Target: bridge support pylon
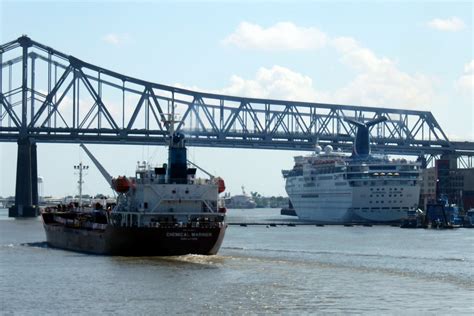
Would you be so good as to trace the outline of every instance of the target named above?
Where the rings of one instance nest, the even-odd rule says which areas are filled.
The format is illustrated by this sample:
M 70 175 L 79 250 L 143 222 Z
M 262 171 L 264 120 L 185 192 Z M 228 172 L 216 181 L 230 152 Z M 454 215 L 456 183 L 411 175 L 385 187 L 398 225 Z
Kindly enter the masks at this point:
M 9 208 L 9 217 L 35 217 L 39 215 L 38 200 L 37 159 L 36 143 L 31 138 L 27 137 L 18 139 L 17 171 L 16 178 L 15 204 Z

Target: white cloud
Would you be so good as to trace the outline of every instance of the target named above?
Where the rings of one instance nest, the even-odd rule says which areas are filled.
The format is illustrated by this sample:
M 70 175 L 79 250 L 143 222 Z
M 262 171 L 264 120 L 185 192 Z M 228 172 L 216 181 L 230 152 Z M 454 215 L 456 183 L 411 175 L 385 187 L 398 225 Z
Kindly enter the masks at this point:
M 107 34 L 101 39 L 105 42 L 112 45 L 118 46 L 123 44 L 129 41 L 130 37 L 128 33 L 119 34 L 115 33 L 111 33 Z
M 467 92 L 472 94 L 474 91 L 474 60 L 472 60 L 464 66 L 464 74 L 457 80 L 456 85 L 457 88 L 464 92 Z
M 363 47 L 353 38 L 341 37 L 332 40 L 331 44 L 340 55 L 340 61 L 344 64 L 358 71 L 356 77 L 347 85 L 339 89 L 332 99 L 336 102 L 346 103 L 348 102 L 356 104 L 372 106 L 390 106 L 404 108 L 414 108 L 418 109 L 430 107 L 434 94 L 434 79 L 420 74 L 411 74 L 401 71 L 397 66 L 395 62 L 388 58 L 376 56 L 370 49 Z
M 237 28 L 235 32 L 226 37 L 222 42 L 227 45 L 234 45 L 240 48 L 246 49 L 269 50 L 315 50 L 325 46 L 327 41 L 327 35 L 316 28 L 312 27 L 299 27 L 290 22 L 280 22 L 268 28 L 264 28 L 257 24 L 253 24 L 248 22 L 242 22 Z
M 474 58 L 472 61 L 465 65 L 464 70 L 465 73 L 474 73 Z
M 246 79 L 236 75 L 232 75 L 229 86 L 217 91 L 211 91 L 215 93 L 251 97 L 325 103 L 356 104 L 356 105 L 420 109 L 427 108 L 431 103 L 433 96 L 433 81 L 421 75 L 410 75 L 395 69 L 381 70 L 360 73 L 348 84 L 332 91 L 324 91 L 318 88 L 310 77 L 287 68 L 276 65 L 270 68 L 260 68 L 256 73 L 254 78 Z
M 428 22 L 427 25 L 431 28 L 442 31 L 458 31 L 463 30 L 465 26 L 464 21 L 457 17 L 450 17 L 452 18 L 442 19 L 437 18 Z
M 368 106 L 405 108 L 414 109 L 426 109 L 430 107 L 434 98 L 434 91 L 435 79 L 421 74 L 412 74 L 401 71 L 395 62 L 388 58 L 377 56 L 374 52 L 358 43 L 355 39 L 348 37 L 339 37 L 327 40 L 330 48 L 334 49 L 341 63 L 355 70 L 356 74 L 349 83 L 341 86 L 331 91 L 324 91 L 319 88 L 308 75 L 299 73 L 287 68 L 276 65 L 270 68 L 260 68 L 253 78 L 243 78 L 237 75 L 233 75 L 228 86 L 218 91 L 213 91 L 218 93 L 252 97 L 266 98 L 329 103 L 354 104 Z
M 389 68 L 394 67 L 393 63 L 390 59 L 386 58 L 380 58 L 376 57 L 374 53 L 370 50 L 361 46 L 355 39 L 348 37 L 340 37 L 334 38 L 331 42 L 332 46 L 342 55 L 341 61 L 348 66 L 356 69 L 362 71 L 369 71 L 374 72 Z
M 218 92 L 224 94 L 263 98 L 281 99 L 303 101 L 316 101 L 323 96 L 315 90 L 312 79 L 308 76 L 304 75 L 281 66 L 276 65 L 271 68 L 260 68 L 257 72 L 254 79 L 245 79 L 236 75 L 231 77 L 229 86 L 222 89 Z
M 210 90 L 194 86 L 187 86 L 177 83 L 174 86 L 195 91 L 236 96 L 256 98 L 277 99 L 296 101 L 300 101 L 315 102 L 327 97 L 323 93 L 319 92 L 314 89 L 312 79 L 308 76 L 304 75 L 282 66 L 276 65 L 270 68 L 262 67 L 258 69 L 253 79 L 246 79 L 237 75 L 232 75 L 227 86 L 223 88 Z

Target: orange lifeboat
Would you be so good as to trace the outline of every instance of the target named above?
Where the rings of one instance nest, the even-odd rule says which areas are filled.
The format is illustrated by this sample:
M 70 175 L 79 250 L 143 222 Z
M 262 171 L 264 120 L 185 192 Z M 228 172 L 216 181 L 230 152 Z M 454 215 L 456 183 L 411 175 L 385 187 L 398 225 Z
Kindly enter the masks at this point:
M 226 187 L 225 188 L 225 183 L 223 179 L 219 177 L 216 178 L 216 179 L 218 186 L 218 193 L 220 193 L 224 192 Z
M 125 193 L 129 191 L 131 187 L 131 183 L 129 179 L 127 177 L 123 176 L 124 177 L 120 176 L 112 180 L 113 189 L 117 192 L 121 193 Z

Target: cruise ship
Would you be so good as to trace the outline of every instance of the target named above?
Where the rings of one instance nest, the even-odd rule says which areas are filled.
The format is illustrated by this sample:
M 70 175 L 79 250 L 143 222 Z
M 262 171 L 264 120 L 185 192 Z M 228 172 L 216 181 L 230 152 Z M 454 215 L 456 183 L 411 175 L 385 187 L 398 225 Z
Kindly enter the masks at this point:
M 389 223 L 401 221 L 406 215 L 408 210 L 417 210 L 420 191 L 420 163 L 408 161 L 404 159 L 390 159 L 386 156 L 378 156 L 370 154 L 370 128 L 375 125 L 386 120 L 383 116 L 372 121 L 365 123 L 349 119 L 345 120 L 357 128 L 352 155 L 346 155 L 328 145 L 323 149 L 317 145 L 314 154 L 307 156 L 295 156 L 295 164 L 292 170 L 283 170 L 282 174 L 286 181 L 286 191 L 299 219 L 327 224 L 376 223 Z

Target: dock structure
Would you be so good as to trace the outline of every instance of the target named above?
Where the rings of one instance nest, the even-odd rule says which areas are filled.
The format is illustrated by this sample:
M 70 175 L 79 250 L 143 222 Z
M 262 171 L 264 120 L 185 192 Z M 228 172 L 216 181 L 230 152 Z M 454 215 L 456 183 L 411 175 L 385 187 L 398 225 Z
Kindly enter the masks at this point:
M 316 142 L 323 146 L 329 144 L 347 152 L 351 150 L 355 128 L 347 123 L 347 119 L 367 121 L 383 115 L 388 120 L 370 131 L 374 152 L 378 153 L 416 156 L 428 163 L 441 156 L 457 157 L 460 166 L 474 167 L 474 142 L 450 141 L 431 112 L 388 108 L 302 102 L 252 98 L 206 93 L 159 84 L 135 78 L 109 70 L 64 53 L 33 40 L 25 35 L 0 46 L 0 142 L 18 142 L 18 153 L 15 204 L 10 210 L 10 217 L 36 216 L 38 203 L 37 180 L 37 160 L 36 147 L 38 143 L 79 143 L 165 145 L 170 126 L 166 122 L 166 114 L 174 111 L 179 117 L 175 129 L 188 135 L 188 146 L 312 151 Z

